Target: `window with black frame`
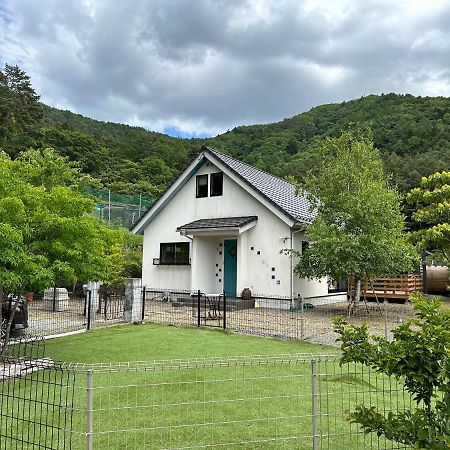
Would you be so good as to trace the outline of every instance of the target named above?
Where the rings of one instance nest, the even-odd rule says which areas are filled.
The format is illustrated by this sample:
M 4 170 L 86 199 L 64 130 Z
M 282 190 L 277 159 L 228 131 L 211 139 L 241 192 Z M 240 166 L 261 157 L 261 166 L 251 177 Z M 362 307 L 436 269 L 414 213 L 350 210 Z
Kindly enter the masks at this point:
M 211 182 L 211 188 L 210 193 L 211 197 L 216 196 L 222 196 L 223 192 L 223 174 L 224 173 L 221 172 L 217 173 L 212 173 L 210 177 L 211 177 L 210 184 Z
M 196 178 L 196 197 L 199 198 L 208 197 L 208 175 L 198 175 Z
M 190 265 L 189 256 L 189 243 L 180 242 L 178 243 L 160 243 L 160 265 Z

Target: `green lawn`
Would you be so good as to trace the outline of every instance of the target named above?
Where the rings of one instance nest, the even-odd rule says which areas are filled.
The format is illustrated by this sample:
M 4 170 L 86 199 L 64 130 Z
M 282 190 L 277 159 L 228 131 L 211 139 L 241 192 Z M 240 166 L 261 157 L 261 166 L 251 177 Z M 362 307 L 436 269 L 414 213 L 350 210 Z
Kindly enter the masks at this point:
M 398 386 L 383 377 L 377 376 L 357 365 L 339 366 L 335 357 L 336 348 L 303 343 L 232 334 L 219 330 L 174 327 L 152 324 L 126 325 L 94 330 L 79 335 L 47 341 L 46 355 L 56 360 L 86 363 L 109 363 L 131 361 L 149 361 L 148 363 L 94 368 L 93 380 L 94 406 L 94 449 L 132 450 L 172 448 L 277 449 L 312 449 L 312 358 L 284 357 L 249 358 L 237 362 L 231 357 L 241 355 L 273 355 L 306 353 L 328 355 L 316 364 L 316 401 L 319 447 L 338 450 L 359 449 L 398 448 L 370 436 L 365 437 L 346 421 L 347 412 L 359 403 L 377 405 L 384 410 L 401 409 L 408 400 Z M 14 422 L 15 409 L 26 412 L 23 418 L 24 428 L 37 419 L 42 423 L 55 424 L 62 414 L 57 408 L 42 408 L 41 397 L 59 399 L 64 392 L 64 374 L 48 374 L 46 381 L 39 389 L 25 380 L 15 381 L 15 390 L 21 390 L 22 401 L 11 403 L 0 417 L 5 430 Z M 79 366 L 74 376 L 73 405 L 66 413 L 72 430 L 71 443 L 73 449 L 85 449 L 86 405 L 86 372 L 91 366 Z M 62 448 L 61 440 L 69 435 L 41 434 L 38 438 L 50 448 Z M 176 362 L 160 364 L 151 360 L 189 360 L 189 364 Z M 30 405 L 30 400 L 35 398 L 41 407 L 38 411 Z M 208 358 L 196 362 L 192 358 Z M 9 389 L 4 382 L 2 390 Z M 12 438 L 10 448 L 16 444 Z
M 337 349 L 333 347 L 307 343 L 300 341 L 271 339 L 230 333 L 217 329 L 178 327 L 152 324 L 142 325 L 123 325 L 94 330 L 81 334 L 53 340 L 46 341 L 46 355 L 56 361 L 66 361 L 86 363 L 130 361 L 149 361 L 158 360 L 221 357 L 241 355 L 265 355 L 287 353 L 311 353 L 315 354 L 330 353 L 336 353 Z

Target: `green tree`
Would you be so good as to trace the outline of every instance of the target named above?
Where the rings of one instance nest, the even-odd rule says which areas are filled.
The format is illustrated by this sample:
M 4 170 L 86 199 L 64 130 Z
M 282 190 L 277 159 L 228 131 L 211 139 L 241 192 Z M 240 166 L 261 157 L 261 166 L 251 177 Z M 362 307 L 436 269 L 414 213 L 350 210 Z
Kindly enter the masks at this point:
M 29 76 L 21 69 L 16 65 L 12 66 L 7 63 L 0 74 L 0 145 L 14 152 L 21 148 L 25 148 L 31 145 L 36 134 L 36 127 L 41 121 L 43 117 L 43 111 L 39 101 L 39 97 L 34 90 L 31 84 Z
M 418 243 L 421 247 L 435 252 L 445 264 L 450 265 L 450 172 L 444 171 L 427 177 L 423 177 L 421 181 L 420 186 L 411 190 L 407 197 L 408 202 L 416 208 L 412 216 L 421 229 L 412 233 L 413 240 Z
M 350 415 L 351 422 L 360 424 L 366 433 L 373 432 L 390 440 L 418 449 L 450 450 L 450 310 L 442 308 L 442 302 L 438 299 L 430 299 L 419 296 L 413 299 L 416 317 L 393 331 L 393 342 L 379 336 L 369 336 L 367 325 L 357 326 L 348 325 L 343 318 L 335 319 L 335 330 L 338 334 L 342 349 L 341 364 L 353 362 L 362 364 L 403 383 L 412 400 L 412 407 L 403 411 L 382 412 L 375 406 L 358 405 Z
M 50 150 L 30 150 L 20 155 L 19 159 L 13 160 L 4 152 L 0 152 L 0 285 L 5 292 L 21 295 L 26 290 L 39 290 L 59 284 L 70 284 L 79 280 L 87 280 L 116 281 L 118 276 L 123 273 L 125 263 L 129 265 L 128 249 L 135 239 L 128 231 L 110 228 L 104 223 L 92 215 L 94 201 L 79 192 L 87 180 L 63 158 Z
M 300 276 L 309 278 L 328 276 L 336 280 L 350 276 L 355 280 L 356 292 L 352 307 L 360 300 L 361 280 L 385 274 L 392 274 L 412 270 L 416 255 L 412 246 L 408 244 L 403 233 L 404 219 L 400 211 L 399 197 L 396 191 L 390 187 L 384 175 L 381 159 L 370 138 L 365 135 L 345 132 L 338 138 L 332 138 L 327 141 L 325 150 L 327 157 L 319 173 L 307 175 L 304 187 L 304 194 L 310 201 L 317 214 L 313 223 L 306 231 L 312 243 L 301 257 L 294 271 Z

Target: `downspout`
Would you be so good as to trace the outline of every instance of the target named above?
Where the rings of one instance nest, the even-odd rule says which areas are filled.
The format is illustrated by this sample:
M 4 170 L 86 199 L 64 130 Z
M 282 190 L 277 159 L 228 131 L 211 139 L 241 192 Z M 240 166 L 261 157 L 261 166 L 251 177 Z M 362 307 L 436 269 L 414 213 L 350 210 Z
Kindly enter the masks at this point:
M 290 229 L 290 303 L 291 301 L 290 309 L 292 309 L 294 305 L 293 292 L 293 287 L 294 283 L 293 278 L 293 257 L 292 253 L 293 249 L 293 234 L 291 226 Z

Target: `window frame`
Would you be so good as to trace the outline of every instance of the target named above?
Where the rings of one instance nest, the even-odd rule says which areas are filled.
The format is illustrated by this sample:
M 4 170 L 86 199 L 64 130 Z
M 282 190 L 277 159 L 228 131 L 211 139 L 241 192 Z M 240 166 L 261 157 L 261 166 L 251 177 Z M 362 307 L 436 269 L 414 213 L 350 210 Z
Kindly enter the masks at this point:
M 208 174 L 204 174 L 202 175 L 197 175 L 196 178 L 196 198 L 206 198 L 208 197 L 209 189 L 209 178 Z M 201 179 L 206 179 L 206 186 L 205 195 L 199 195 L 199 180 Z
M 159 265 L 178 265 L 176 266 L 185 265 L 190 265 L 190 242 L 160 242 L 160 246 Z M 183 247 L 187 248 L 187 259 L 182 261 L 177 261 L 177 247 Z M 163 250 L 164 246 L 173 246 L 173 260 L 169 261 L 163 257 L 164 252 Z
M 223 196 L 223 172 L 216 172 L 210 174 L 210 196 L 213 197 Z M 217 177 L 218 176 L 220 176 L 220 184 L 221 188 L 220 190 L 220 194 L 214 194 L 213 191 L 213 186 L 214 184 L 213 179 Z

